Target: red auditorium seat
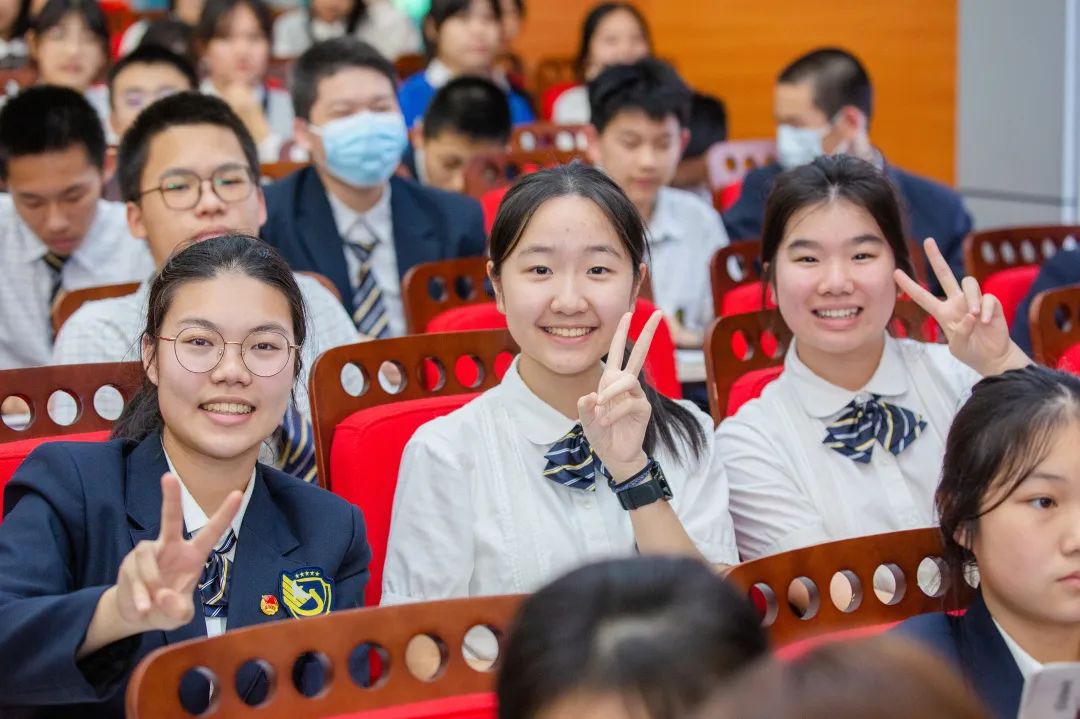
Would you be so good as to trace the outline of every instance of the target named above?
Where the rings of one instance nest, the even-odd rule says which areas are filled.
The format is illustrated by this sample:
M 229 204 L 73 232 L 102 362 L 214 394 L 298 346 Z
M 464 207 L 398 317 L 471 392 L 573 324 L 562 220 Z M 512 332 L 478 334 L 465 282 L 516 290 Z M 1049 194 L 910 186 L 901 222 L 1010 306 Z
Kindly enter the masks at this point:
M 1034 297 L 1029 310 L 1032 354 L 1035 361 L 1046 366 L 1053 367 L 1080 374 L 1080 284 L 1043 291 Z
M 981 289 L 986 294 L 991 294 L 998 298 L 1002 305 L 1004 317 L 1007 323 L 1011 328 L 1018 307 L 1021 301 L 1030 289 L 1039 271 L 1039 265 L 1012 268 L 995 272 L 981 282 Z

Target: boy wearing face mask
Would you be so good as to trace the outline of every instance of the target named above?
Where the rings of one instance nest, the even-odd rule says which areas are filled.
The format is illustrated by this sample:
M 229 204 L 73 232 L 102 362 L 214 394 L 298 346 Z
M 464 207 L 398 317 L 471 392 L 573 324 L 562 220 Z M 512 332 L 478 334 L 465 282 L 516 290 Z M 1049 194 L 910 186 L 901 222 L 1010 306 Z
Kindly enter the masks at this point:
M 795 60 L 780 73 L 774 92 L 774 114 L 777 125 L 777 162 L 750 172 L 745 178 L 739 201 L 722 216 L 729 235 L 733 241 L 760 238 L 765 203 L 774 179 L 782 170 L 805 164 L 824 154 L 849 154 L 869 161 L 885 171 L 899 192 L 907 215 L 905 220 L 909 236 L 918 239 L 933 237 L 957 276 L 963 276 L 962 240 L 972 230 L 972 222 L 959 195 L 948 187 L 904 171 L 889 163 L 871 143 L 868 132 L 872 109 L 872 85 L 866 70 L 857 58 L 843 49 L 826 48 L 813 51 Z
M 429 188 L 394 175 L 409 140 L 397 96 L 393 65 L 367 44 L 352 38 L 340 38 L 315 44 L 295 61 L 292 92 L 296 143 L 309 153 L 313 164 L 265 188 L 268 218 L 260 233 L 264 240 L 276 248 L 296 271 L 314 271 L 331 278 L 339 292 L 360 333 L 377 339 L 405 334 L 399 282 L 407 270 L 418 263 L 483 254 L 485 238 L 481 208 L 475 200 Z

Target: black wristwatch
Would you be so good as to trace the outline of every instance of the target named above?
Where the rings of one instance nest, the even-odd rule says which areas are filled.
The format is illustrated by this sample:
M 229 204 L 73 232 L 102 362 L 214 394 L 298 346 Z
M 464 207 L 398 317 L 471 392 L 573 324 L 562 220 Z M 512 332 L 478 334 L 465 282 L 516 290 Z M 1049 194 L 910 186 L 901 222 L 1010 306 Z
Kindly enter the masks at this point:
M 624 482 L 617 484 L 609 478 L 608 482 L 609 486 L 615 493 L 623 509 L 630 510 L 641 508 L 662 499 L 666 501 L 672 499 L 673 495 L 660 466 L 655 460 L 650 458 L 644 469 Z

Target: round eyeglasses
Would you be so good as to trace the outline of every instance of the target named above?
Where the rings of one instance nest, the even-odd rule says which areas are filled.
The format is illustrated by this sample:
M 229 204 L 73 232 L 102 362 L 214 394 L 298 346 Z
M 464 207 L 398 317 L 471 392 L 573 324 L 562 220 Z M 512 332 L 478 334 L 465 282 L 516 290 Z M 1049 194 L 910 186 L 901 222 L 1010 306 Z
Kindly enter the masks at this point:
M 256 376 L 271 377 L 281 372 L 287 365 L 293 350 L 299 349 L 299 345 L 291 344 L 283 333 L 272 330 L 251 332 L 243 342 L 226 341 L 217 330 L 201 327 L 186 327 L 174 337 L 158 336 L 159 340 L 173 342 L 176 358 L 180 365 L 190 372 L 198 374 L 210 372 L 219 365 L 229 344 L 239 345 L 242 360 L 249 371 Z
M 188 210 L 194 208 L 202 198 L 204 178 L 191 171 L 182 170 L 170 173 L 162 179 L 159 186 L 142 190 L 139 197 L 159 191 L 166 206 L 175 210 Z M 215 169 L 208 179 L 213 193 L 223 202 L 231 204 L 243 201 L 250 197 L 255 187 L 255 180 L 250 168 L 240 165 L 226 165 Z

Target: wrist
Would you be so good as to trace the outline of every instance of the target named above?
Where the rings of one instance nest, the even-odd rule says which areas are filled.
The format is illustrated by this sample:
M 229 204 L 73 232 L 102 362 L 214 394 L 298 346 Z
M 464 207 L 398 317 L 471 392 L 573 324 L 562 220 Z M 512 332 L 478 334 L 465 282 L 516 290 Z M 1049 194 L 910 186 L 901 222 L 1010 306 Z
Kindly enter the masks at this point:
M 985 368 L 982 373 L 984 377 L 999 375 L 1009 370 L 1022 368 L 1032 363 L 1031 358 L 1013 342 L 1004 356 Z
M 644 451 L 640 451 L 638 456 L 627 462 L 622 462 L 615 464 L 609 464 L 605 462 L 604 466 L 613 484 L 619 485 L 642 472 L 649 463 L 649 459 Z

